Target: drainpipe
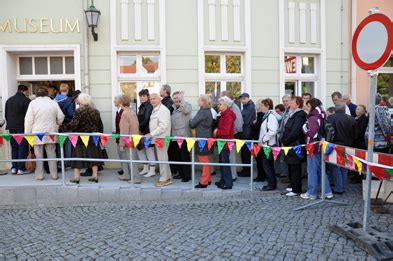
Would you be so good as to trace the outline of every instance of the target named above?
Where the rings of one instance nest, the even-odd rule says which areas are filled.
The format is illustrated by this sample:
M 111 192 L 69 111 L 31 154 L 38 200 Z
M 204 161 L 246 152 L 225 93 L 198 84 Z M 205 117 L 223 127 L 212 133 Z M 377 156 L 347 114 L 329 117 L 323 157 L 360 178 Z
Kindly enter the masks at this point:
M 340 15 L 340 52 L 340 80 L 341 90 L 343 90 L 344 81 L 343 76 L 343 51 L 344 53 L 343 47 L 344 49 L 343 42 L 343 13 L 344 9 L 343 0 L 341 0 Z
M 84 85 L 82 89 L 82 91 L 88 94 L 90 93 L 89 84 L 89 28 L 87 24 L 87 22 L 85 18 L 85 14 L 83 14 L 84 20 L 83 18 L 84 24 L 84 32 L 83 36 L 84 52 Z M 84 11 L 85 9 L 86 11 L 89 6 L 88 0 L 85 0 L 84 3 Z

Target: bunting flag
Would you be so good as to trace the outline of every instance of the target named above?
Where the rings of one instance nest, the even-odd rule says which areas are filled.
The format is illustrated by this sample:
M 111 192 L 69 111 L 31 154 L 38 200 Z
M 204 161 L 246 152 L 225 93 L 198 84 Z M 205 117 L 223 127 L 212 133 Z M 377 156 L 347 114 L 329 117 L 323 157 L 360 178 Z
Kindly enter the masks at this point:
M 57 138 L 57 140 L 60 146 L 63 147 L 64 144 L 67 139 L 67 136 L 63 135 L 58 135 Z
M 20 145 L 24 138 L 24 136 L 22 135 L 15 134 L 14 133 L 13 138 L 17 143 L 19 145 Z
M 281 148 L 279 147 L 272 147 L 272 151 L 274 160 L 276 160 L 281 151 Z
M 124 142 L 127 146 L 128 148 L 132 148 L 132 143 L 130 138 L 128 137 L 121 137 L 122 142 Z
M 100 139 L 100 137 L 98 136 L 92 136 L 93 142 L 94 142 L 96 146 L 98 146 Z
M 261 149 L 261 145 L 260 147 L 259 144 L 253 144 L 253 148 L 252 148 L 251 153 L 254 157 L 258 157 L 257 156 Z
M 55 142 L 56 137 L 54 136 L 56 135 L 51 135 L 49 136 L 52 141 Z
M 227 142 L 227 144 L 230 152 L 231 151 L 232 151 L 235 145 L 235 142 Z
M 69 135 L 68 137 L 72 144 L 74 148 L 76 147 L 78 140 L 79 136 L 77 135 Z
M 263 149 L 264 153 L 267 159 L 268 157 L 269 159 L 272 150 L 271 147 L 264 146 Z
M 38 133 L 34 134 L 40 139 L 38 140 L 42 141 L 44 136 L 45 136 L 45 133 L 44 133 L 40 132 L 42 133 Z
M 182 146 L 184 140 L 182 139 L 177 139 L 177 143 L 180 150 Z
M 354 162 L 356 165 L 360 176 L 362 174 L 363 166 L 363 165 L 358 158 L 355 157 L 354 160 Z
M 323 140 L 322 149 L 323 153 L 326 154 L 326 151 L 328 142 L 324 141 Z
M 326 147 L 326 149 L 325 154 L 328 155 L 329 155 L 333 152 L 334 148 L 334 144 L 330 143 L 328 143 Z
M 251 151 L 253 147 L 252 146 L 252 142 L 246 142 L 246 145 L 249 150 L 250 151 Z
M 347 160 L 347 164 L 350 170 L 353 170 L 353 162 L 354 164 L 353 159 L 353 157 L 351 155 L 347 154 L 346 156 Z
M 5 133 L 7 134 L 2 134 L 2 136 L 3 136 L 5 140 L 9 142 L 11 140 L 12 136 L 13 135 L 9 134 Z
M 105 146 L 109 138 L 109 136 L 105 135 L 100 135 L 100 139 L 102 146 Z
M 4 143 L 3 137 L 1 135 L 0 137 L 0 145 L 3 145 Z
M 315 148 L 314 144 L 308 144 L 305 146 L 306 148 L 307 153 L 311 156 L 309 157 L 312 157 L 314 156 L 314 146 Z
M 236 140 L 236 150 L 238 154 L 243 146 L 244 146 L 245 142 L 241 140 Z
M 368 164 L 368 167 L 373 174 L 380 180 L 393 180 L 393 169 L 390 169 L 377 166 L 376 165 Z
M 120 134 L 116 133 L 112 133 L 111 135 L 110 133 L 110 137 L 117 139 L 121 138 L 120 137 Z
M 156 138 L 155 141 L 155 143 L 158 148 L 158 149 L 162 150 L 164 145 L 164 140 L 161 138 Z
M 218 154 L 220 154 L 224 147 L 226 143 L 226 141 L 221 140 L 217 140 L 218 152 Z
M 302 158 L 302 146 L 300 145 L 296 145 L 298 146 L 294 146 L 293 149 L 294 150 L 296 155 L 300 158 Z
M 287 155 L 289 150 L 293 148 L 291 147 L 283 147 L 281 148 L 284 152 L 285 156 Z
M 173 138 L 172 136 L 166 136 L 164 141 L 166 146 L 167 145 L 168 145 Z
M 186 138 L 187 148 L 190 153 L 192 149 L 193 148 L 196 141 L 194 139 Z
M 208 150 L 210 150 L 216 141 L 216 140 L 212 138 L 208 138 L 207 141 L 208 146 Z
M 85 135 L 81 135 L 80 137 L 82 141 L 86 148 L 87 148 L 89 142 L 90 136 Z
M 133 143 L 135 147 L 138 146 L 142 137 L 141 135 L 132 135 Z
M 153 141 L 153 137 L 150 137 L 150 139 L 146 139 L 146 136 L 143 136 L 144 146 L 146 148 L 148 148 Z
M 35 137 L 33 136 L 27 136 L 23 137 L 25 138 L 30 146 L 34 146 Z
M 205 146 L 206 146 L 206 140 L 198 140 L 199 150 L 201 153 L 203 151 Z

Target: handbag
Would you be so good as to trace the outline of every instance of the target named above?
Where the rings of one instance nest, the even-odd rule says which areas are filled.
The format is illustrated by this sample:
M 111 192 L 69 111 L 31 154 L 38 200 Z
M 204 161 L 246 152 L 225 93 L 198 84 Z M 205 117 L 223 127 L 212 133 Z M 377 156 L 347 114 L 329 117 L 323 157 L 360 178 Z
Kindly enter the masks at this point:
M 25 161 L 25 166 L 26 170 L 30 171 L 34 171 L 36 167 L 36 162 L 30 161 L 26 162 Z M 34 159 L 36 158 L 33 152 L 29 151 L 27 158 L 28 159 Z

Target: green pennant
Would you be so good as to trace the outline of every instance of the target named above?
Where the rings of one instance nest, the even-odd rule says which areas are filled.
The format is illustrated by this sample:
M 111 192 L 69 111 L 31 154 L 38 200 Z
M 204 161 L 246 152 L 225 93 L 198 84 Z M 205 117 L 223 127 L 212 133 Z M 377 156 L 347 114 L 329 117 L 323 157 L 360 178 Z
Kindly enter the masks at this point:
M 9 142 L 11 140 L 12 136 L 11 134 L 2 134 L 2 136 L 3 136 L 5 140 Z
M 389 174 L 391 177 L 392 180 L 393 178 L 393 169 L 391 169 L 387 168 L 386 170 Z
M 120 134 L 114 133 L 109 136 L 116 139 L 118 139 L 120 138 Z
M 220 154 L 224 147 L 226 143 L 226 141 L 221 140 L 217 140 L 218 150 L 218 154 Z
M 165 136 L 164 140 L 164 144 L 167 145 L 168 145 L 173 138 L 172 136 Z
M 67 139 L 67 136 L 62 135 L 58 135 L 57 138 L 57 140 L 60 146 L 63 147 L 64 144 Z
M 263 150 L 267 158 L 269 158 L 272 150 L 271 147 L 265 147 L 264 145 Z

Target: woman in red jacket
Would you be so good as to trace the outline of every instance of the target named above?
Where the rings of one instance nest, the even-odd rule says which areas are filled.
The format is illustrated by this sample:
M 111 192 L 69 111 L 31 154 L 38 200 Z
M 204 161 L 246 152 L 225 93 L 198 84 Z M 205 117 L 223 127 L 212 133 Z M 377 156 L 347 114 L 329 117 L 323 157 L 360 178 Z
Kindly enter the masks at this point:
M 220 118 L 218 122 L 218 125 L 213 134 L 215 138 L 222 139 L 234 139 L 234 126 L 236 118 L 235 113 L 229 108 L 232 102 L 229 98 L 225 97 L 220 98 L 219 101 Z M 220 181 L 215 183 L 218 188 L 225 189 L 232 189 L 233 183 L 232 179 L 232 175 L 230 166 L 220 166 L 222 176 Z M 219 163 L 230 163 L 229 158 L 230 152 L 227 143 L 222 150 L 219 157 Z

